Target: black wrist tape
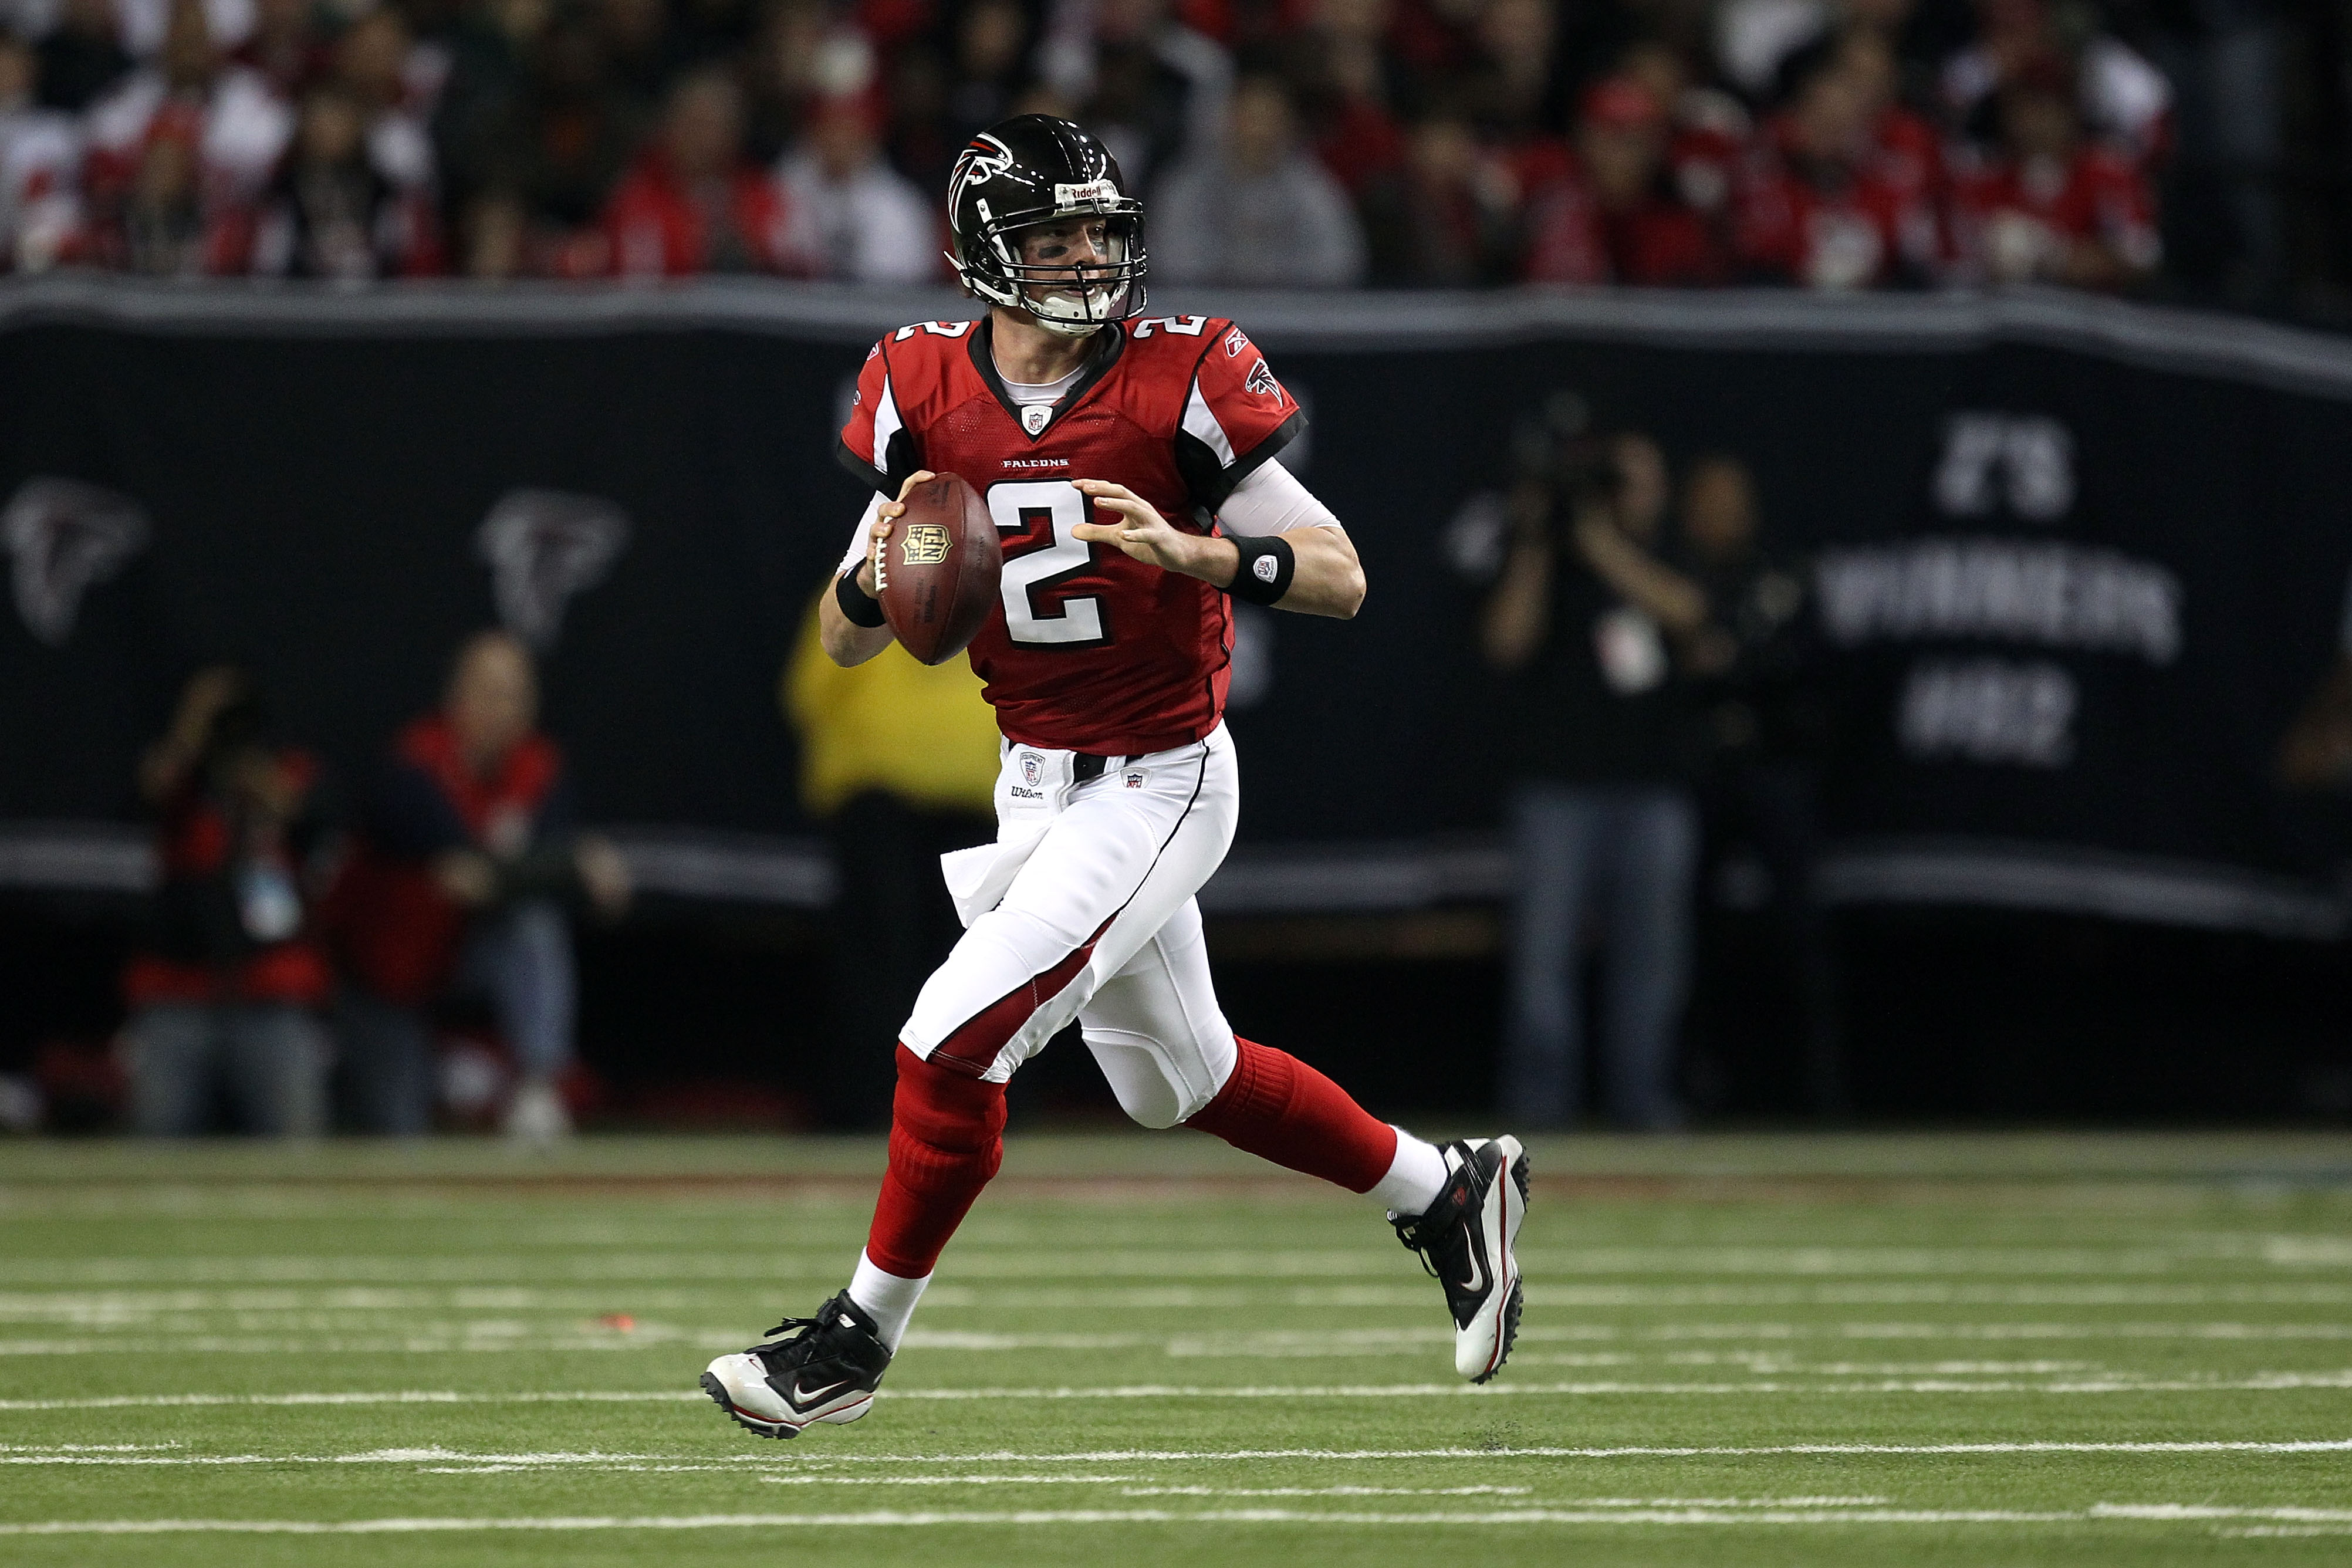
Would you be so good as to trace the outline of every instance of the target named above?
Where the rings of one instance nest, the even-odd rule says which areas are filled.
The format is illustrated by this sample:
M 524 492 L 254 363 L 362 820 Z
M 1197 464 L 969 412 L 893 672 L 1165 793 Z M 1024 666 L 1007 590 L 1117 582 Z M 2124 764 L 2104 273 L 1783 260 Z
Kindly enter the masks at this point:
M 1266 536 L 1239 536 L 1233 540 L 1239 552 L 1239 566 L 1227 592 L 1237 599 L 1264 605 L 1274 605 L 1288 593 L 1296 570 L 1295 552 L 1289 542 L 1279 535 Z
M 845 617 L 856 626 L 872 628 L 886 625 L 886 615 L 879 600 L 866 594 L 856 584 L 857 568 L 851 568 L 836 580 L 835 598 Z

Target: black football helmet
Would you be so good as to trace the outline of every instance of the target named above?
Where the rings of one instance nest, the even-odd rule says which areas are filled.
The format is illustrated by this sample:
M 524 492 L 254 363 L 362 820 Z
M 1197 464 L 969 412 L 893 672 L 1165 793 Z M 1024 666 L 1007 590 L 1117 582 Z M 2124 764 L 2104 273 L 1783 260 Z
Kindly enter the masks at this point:
M 1139 312 L 1145 304 L 1146 258 L 1141 202 L 1129 195 L 1116 160 L 1098 140 L 1077 124 L 1052 116 L 1031 114 L 1006 119 L 977 135 L 960 154 L 950 177 L 948 205 L 953 247 L 949 258 L 969 290 L 983 301 L 1027 310 L 1045 328 L 1066 336 L 1081 338 Z M 1022 262 L 1018 231 L 1033 224 L 1076 215 L 1101 215 L 1108 221 L 1111 265 L 1097 268 L 1028 265 Z M 1028 291 L 1042 285 L 1052 290 L 1034 297 Z

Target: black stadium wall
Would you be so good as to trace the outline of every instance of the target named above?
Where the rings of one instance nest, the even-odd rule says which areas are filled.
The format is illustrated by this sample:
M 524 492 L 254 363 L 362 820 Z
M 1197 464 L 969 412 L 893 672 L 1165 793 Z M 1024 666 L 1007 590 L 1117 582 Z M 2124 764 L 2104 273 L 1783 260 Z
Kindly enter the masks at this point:
M 2344 812 L 2276 786 L 2280 739 L 2339 656 L 2352 538 L 2352 343 L 2254 323 L 2056 295 L 1829 299 L 1733 293 L 1699 296 L 1170 296 L 1164 307 L 1239 319 L 1311 413 L 1294 467 L 1350 526 L 1372 586 L 1354 624 L 1253 615 L 1237 663 L 1234 729 L 1248 784 L 1241 847 L 1203 903 L 1230 914 L 1401 911 L 1492 900 L 1508 879 L 1492 836 L 1504 778 L 1471 628 L 1516 419 L 1556 388 L 1581 392 L 1601 424 L 1649 431 L 1675 460 L 1728 451 L 1755 471 L 1771 541 L 1809 557 L 1842 721 L 1828 783 L 1836 847 L 1822 875 L 1842 905 L 2020 910 L 2305 940 L 2341 933 Z M 502 619 L 545 648 L 549 724 L 569 749 L 590 815 L 614 831 L 659 899 L 820 908 L 830 871 L 793 800 L 793 746 L 774 703 L 777 671 L 862 500 L 830 457 L 852 374 L 879 331 L 968 311 L 949 297 L 716 282 L 660 290 L 314 292 L 47 279 L 0 286 L 0 494 L 13 601 L 0 619 L 0 888 L 37 894 L 135 891 L 150 874 L 130 802 L 132 763 L 194 664 L 227 657 L 258 670 L 284 728 L 354 768 L 432 694 L 457 638 Z

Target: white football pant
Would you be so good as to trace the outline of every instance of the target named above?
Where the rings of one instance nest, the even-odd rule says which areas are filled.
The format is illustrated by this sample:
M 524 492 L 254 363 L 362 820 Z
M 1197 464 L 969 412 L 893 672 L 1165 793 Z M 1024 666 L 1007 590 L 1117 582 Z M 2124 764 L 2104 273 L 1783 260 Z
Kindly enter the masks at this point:
M 1233 744 L 1222 724 L 1202 742 L 1139 757 L 1108 759 L 1099 777 L 1075 779 L 1076 752 L 1007 743 L 995 793 L 999 841 L 942 857 L 943 873 L 968 931 L 923 988 L 900 1038 L 913 1053 L 1001 1083 L 1075 1017 L 1126 1112 L 1146 1127 L 1172 1127 L 1208 1105 L 1234 1069 L 1237 1049 L 1211 984 L 1196 891 L 1223 859 L 1238 822 L 1238 776 Z

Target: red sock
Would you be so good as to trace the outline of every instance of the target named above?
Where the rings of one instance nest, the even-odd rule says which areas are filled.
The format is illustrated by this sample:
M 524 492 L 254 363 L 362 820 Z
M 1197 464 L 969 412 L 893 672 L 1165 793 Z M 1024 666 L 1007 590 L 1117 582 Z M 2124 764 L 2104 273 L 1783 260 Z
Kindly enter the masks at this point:
M 1002 1161 L 1002 1133 L 1007 1115 L 1003 1086 L 951 1072 L 922 1058 L 900 1045 L 897 1050 L 898 1079 L 887 1170 L 865 1251 L 876 1268 L 902 1278 L 916 1279 L 930 1275 L 942 1250 Z
M 1213 1134 L 1243 1150 L 1297 1172 L 1317 1176 L 1360 1194 L 1369 1191 L 1387 1174 L 1398 1148 L 1396 1130 L 1369 1115 L 1328 1077 L 1284 1052 L 1236 1037 L 1239 1058 L 1231 1077 L 1212 1102 L 1189 1120 L 1187 1125 Z

